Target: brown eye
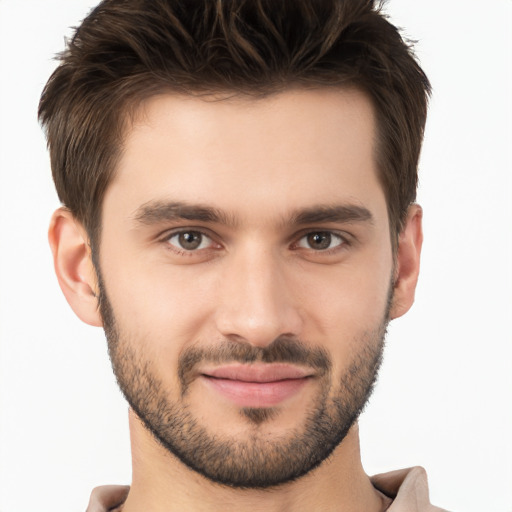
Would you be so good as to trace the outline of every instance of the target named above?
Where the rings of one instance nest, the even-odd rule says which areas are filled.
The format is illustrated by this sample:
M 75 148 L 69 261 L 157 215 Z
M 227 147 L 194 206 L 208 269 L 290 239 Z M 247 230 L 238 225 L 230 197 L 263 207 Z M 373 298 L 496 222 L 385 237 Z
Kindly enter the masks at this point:
M 329 249 L 342 245 L 344 241 L 342 237 L 334 233 L 327 231 L 320 231 L 318 232 L 312 232 L 306 235 L 300 239 L 297 245 L 302 248 L 311 249 L 317 251 L 321 251 Z
M 181 231 L 183 232 L 176 233 L 169 237 L 168 242 L 175 247 L 181 250 L 192 251 L 206 248 L 210 247 L 212 242 L 210 238 L 198 231 Z

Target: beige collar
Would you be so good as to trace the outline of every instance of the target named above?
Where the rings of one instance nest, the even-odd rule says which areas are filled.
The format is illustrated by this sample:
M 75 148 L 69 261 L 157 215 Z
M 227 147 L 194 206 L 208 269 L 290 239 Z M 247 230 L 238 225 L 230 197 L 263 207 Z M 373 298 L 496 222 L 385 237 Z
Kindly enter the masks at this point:
M 428 482 L 426 472 L 423 467 L 414 467 L 376 475 L 371 478 L 372 483 L 376 489 L 394 500 L 392 504 L 389 508 L 388 512 L 448 512 L 443 509 L 434 506 L 430 504 L 428 487 Z

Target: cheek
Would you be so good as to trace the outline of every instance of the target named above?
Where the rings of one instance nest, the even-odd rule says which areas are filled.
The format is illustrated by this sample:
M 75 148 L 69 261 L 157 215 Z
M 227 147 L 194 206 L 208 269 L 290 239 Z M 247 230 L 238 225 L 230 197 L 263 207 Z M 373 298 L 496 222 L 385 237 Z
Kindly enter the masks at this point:
M 121 267 L 104 277 L 105 285 L 117 325 L 120 346 L 133 352 L 136 367 L 142 367 L 147 363 L 154 378 L 163 383 L 163 387 L 172 399 L 177 399 L 181 388 L 178 371 L 179 358 L 184 349 L 205 338 L 204 329 L 206 312 L 206 305 L 200 302 L 206 297 L 206 293 L 193 294 L 194 287 L 180 282 L 177 276 L 166 276 L 164 272 L 155 277 L 155 272 L 138 272 L 129 279 L 121 279 Z
M 198 321 L 201 316 L 206 314 L 205 305 L 208 294 L 205 284 L 200 285 L 175 272 L 161 272 L 154 276 L 143 274 L 139 275 L 135 283 L 140 291 L 140 298 L 126 305 L 126 312 L 131 318 L 140 322 L 178 331 L 182 328 L 191 328 L 193 323 Z
M 309 316 L 321 334 L 327 337 L 335 333 L 348 335 L 381 323 L 385 315 L 387 308 L 389 289 L 391 281 L 391 264 L 385 265 L 377 261 L 374 266 L 354 267 L 341 268 L 323 278 L 317 274 L 306 280 L 302 290 L 302 303 L 304 307 L 305 315 Z
M 144 346 L 146 351 L 165 357 L 167 361 L 177 359 L 177 353 L 187 344 L 193 343 L 203 336 L 202 330 L 215 302 L 214 285 L 208 273 L 200 273 L 187 266 L 178 267 L 159 262 L 145 262 L 135 256 L 129 257 L 125 254 L 122 260 L 117 258 L 112 252 L 109 258 L 103 258 L 102 265 L 103 278 L 118 324 L 131 339 L 136 339 L 138 344 Z
M 345 372 L 367 343 L 379 344 L 381 329 L 386 322 L 392 271 L 392 258 L 384 255 L 368 265 L 345 267 L 322 279 L 317 275 L 303 286 L 303 306 L 304 314 L 308 319 L 303 339 L 315 344 L 321 344 L 331 353 L 334 375 Z

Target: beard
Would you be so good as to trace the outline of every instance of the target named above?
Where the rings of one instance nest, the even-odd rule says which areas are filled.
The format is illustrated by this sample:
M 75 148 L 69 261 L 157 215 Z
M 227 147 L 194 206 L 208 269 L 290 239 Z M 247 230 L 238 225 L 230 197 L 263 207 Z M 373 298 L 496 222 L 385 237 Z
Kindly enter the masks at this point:
M 177 372 L 181 389 L 175 400 L 171 398 L 168 388 L 156 372 L 154 363 L 134 348 L 142 344 L 122 333 L 100 276 L 100 308 L 113 369 L 120 388 L 130 406 L 158 442 L 185 465 L 213 482 L 236 488 L 267 488 L 290 482 L 308 473 L 325 461 L 343 440 L 362 412 L 372 392 L 382 360 L 386 329 L 389 321 L 390 295 L 382 322 L 377 326 L 359 335 L 352 345 L 358 349 L 341 377 L 333 379 L 331 357 L 324 348 L 312 346 L 292 337 L 280 337 L 264 348 L 256 347 L 246 342 L 223 340 L 208 348 L 189 347 L 179 356 Z M 279 413 L 279 408 L 240 408 L 240 414 L 248 424 L 248 434 L 243 440 L 238 436 L 221 436 L 214 433 L 190 411 L 187 400 L 197 365 L 207 363 L 232 363 L 247 363 L 256 362 L 301 364 L 316 370 L 319 389 L 303 421 L 287 434 L 273 437 L 263 433 L 259 428 L 264 424 L 269 425 Z

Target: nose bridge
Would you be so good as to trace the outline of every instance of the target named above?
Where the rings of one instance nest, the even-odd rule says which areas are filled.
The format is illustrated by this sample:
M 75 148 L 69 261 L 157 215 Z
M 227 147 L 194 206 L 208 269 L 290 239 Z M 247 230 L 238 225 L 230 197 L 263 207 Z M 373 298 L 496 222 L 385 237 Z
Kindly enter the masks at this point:
M 299 336 L 301 321 L 299 312 L 293 303 L 293 296 L 284 266 L 286 264 L 278 252 L 255 242 L 249 242 L 232 254 L 226 264 L 220 291 L 221 296 L 217 313 L 217 327 L 223 336 L 241 339 L 255 346 L 266 346 L 280 336 Z

